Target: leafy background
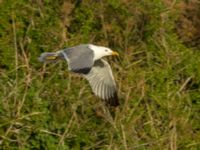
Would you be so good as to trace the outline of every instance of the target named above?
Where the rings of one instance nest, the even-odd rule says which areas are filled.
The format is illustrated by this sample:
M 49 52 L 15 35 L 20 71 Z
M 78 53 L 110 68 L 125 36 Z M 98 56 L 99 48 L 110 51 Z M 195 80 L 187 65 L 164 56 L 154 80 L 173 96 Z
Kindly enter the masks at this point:
M 200 43 L 200 4 L 198 0 L 109 0 L 75 0 L 0 0 L 0 131 L 0 149 L 10 150 L 21 149 L 19 150 L 38 149 L 58 150 L 99 149 L 121 150 L 166 149 L 174 150 L 179 149 L 200 149 Z M 108 110 L 99 99 L 93 95 L 87 81 L 78 75 L 66 71 L 67 64 L 65 62 L 43 65 L 37 59 L 42 52 L 53 51 L 76 45 L 82 43 L 90 43 L 107 46 L 119 52 L 120 58 L 107 58 L 112 67 L 118 85 L 121 106 L 115 109 Z

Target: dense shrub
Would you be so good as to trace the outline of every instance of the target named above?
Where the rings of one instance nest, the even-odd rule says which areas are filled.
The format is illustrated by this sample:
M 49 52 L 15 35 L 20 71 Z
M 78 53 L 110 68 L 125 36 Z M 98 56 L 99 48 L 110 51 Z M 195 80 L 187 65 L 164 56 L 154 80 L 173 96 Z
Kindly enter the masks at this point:
M 198 50 L 199 46 L 199 2 L 195 0 L 191 1 L 151 0 L 108 0 L 86 0 L 82 1 L 58 0 L 34 0 L 30 1 L 22 0 L 0 0 L 0 114 L 0 149 L 110 149 L 198 149 L 200 137 L 200 98 L 199 94 L 200 90 L 200 54 Z M 107 58 L 111 65 L 118 84 L 121 107 L 109 111 L 92 93 L 88 83 L 81 77 L 66 70 L 67 66 L 65 62 L 42 65 L 37 59 L 40 54 L 45 51 L 54 51 L 81 43 L 92 43 L 107 46 L 119 52 L 121 56 L 117 58 Z

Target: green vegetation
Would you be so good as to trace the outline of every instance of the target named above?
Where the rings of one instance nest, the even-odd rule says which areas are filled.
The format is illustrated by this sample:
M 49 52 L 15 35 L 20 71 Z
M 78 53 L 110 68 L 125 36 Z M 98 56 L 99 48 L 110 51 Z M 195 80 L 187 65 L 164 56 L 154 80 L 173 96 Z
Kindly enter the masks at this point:
M 199 49 L 200 3 L 196 0 L 189 1 L 151 0 L 86 0 L 82 1 L 78 0 L 73 2 L 66 0 L 0 0 L 0 149 L 7 150 L 27 150 L 31 149 L 62 150 L 95 149 L 124 150 L 142 150 L 146 149 L 159 150 L 169 149 L 192 150 L 200 149 L 200 53 Z M 109 111 L 98 98 L 93 95 L 87 81 L 78 75 L 66 71 L 67 64 L 65 62 L 43 65 L 37 59 L 40 54 L 45 51 L 55 51 L 81 43 L 92 43 L 109 47 L 122 55 L 118 58 L 108 58 L 112 68 L 119 87 L 120 107 Z

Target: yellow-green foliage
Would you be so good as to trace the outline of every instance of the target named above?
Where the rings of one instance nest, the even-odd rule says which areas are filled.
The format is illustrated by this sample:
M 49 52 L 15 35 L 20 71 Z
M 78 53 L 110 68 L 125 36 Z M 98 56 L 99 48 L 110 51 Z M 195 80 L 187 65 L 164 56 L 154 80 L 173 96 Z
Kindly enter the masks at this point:
M 188 47 L 194 44 L 183 44 L 186 34 L 181 38 L 185 28 L 179 28 L 180 23 L 184 27 L 184 22 L 181 17 L 183 9 L 178 9 L 183 2 L 166 0 L 79 0 L 75 1 L 65 0 L 0 0 L 0 149 L 10 150 L 18 149 L 22 150 L 37 149 L 58 150 L 99 149 L 121 150 L 166 149 L 200 149 L 200 53 L 197 47 Z M 99 99 L 94 96 L 86 80 L 75 74 L 67 71 L 67 64 L 63 62 L 44 65 L 36 60 L 43 51 L 55 51 L 82 43 L 90 43 L 107 46 L 120 53 L 120 58 L 107 58 L 111 65 L 118 84 L 120 101 L 120 108 L 108 110 Z

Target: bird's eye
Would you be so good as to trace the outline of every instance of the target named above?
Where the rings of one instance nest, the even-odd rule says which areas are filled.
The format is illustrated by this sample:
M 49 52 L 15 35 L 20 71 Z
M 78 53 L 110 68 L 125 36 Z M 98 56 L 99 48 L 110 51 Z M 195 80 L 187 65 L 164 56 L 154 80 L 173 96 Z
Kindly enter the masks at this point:
M 106 50 L 105 48 L 105 52 L 108 52 L 107 48 Z

